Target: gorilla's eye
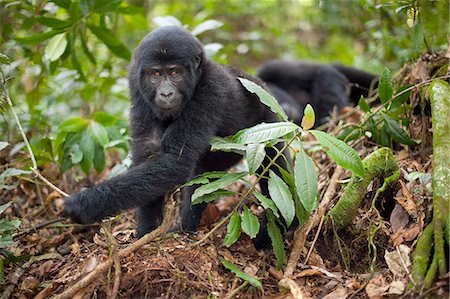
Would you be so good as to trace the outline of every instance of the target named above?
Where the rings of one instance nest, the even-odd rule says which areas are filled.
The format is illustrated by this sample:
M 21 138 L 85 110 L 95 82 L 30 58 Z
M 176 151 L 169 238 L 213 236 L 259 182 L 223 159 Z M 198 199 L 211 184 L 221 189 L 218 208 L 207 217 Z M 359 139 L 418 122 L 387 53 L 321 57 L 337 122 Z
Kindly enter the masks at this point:
M 177 69 L 171 69 L 170 72 L 170 76 L 173 77 L 177 77 L 178 76 L 178 72 Z
M 161 76 L 161 72 L 158 70 L 153 70 L 152 75 L 155 77 L 160 77 Z

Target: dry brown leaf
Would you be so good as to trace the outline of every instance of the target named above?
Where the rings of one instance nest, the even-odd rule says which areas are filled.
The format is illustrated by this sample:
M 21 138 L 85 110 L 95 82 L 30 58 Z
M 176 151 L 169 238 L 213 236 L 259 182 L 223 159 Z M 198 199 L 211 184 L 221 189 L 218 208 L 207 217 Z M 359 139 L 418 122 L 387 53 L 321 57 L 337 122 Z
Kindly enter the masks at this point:
M 405 283 L 404 283 L 401 281 L 394 281 L 390 283 L 388 293 L 390 295 L 402 295 L 404 292 L 406 288 Z
M 393 273 L 395 277 L 405 277 L 409 274 L 407 269 L 411 266 L 410 255 L 411 249 L 405 245 L 401 245 L 395 248 L 397 249 L 393 251 L 386 251 L 384 256 L 389 269 Z
M 324 274 L 321 271 L 312 269 L 307 269 L 298 273 L 293 276 L 293 279 L 295 279 L 303 277 L 317 276 L 321 276 Z
M 35 289 L 39 286 L 40 282 L 35 278 L 31 276 L 26 276 L 22 281 L 21 286 L 20 284 L 20 289 L 30 293 L 34 292 Z
M 404 210 L 402 206 L 398 204 L 396 204 L 390 216 L 390 220 L 391 226 L 393 233 L 397 232 L 401 229 L 405 228 L 406 226 L 409 222 L 409 217 L 408 213 Z
M 381 299 L 387 292 L 389 288 L 389 285 L 387 285 L 385 280 L 383 276 L 381 275 L 380 275 L 370 280 L 365 289 L 367 296 L 371 299 Z
M 85 274 L 89 273 L 95 269 L 98 264 L 98 261 L 96 257 L 95 256 L 91 256 L 85 261 L 82 268 L 82 272 Z
M 413 198 L 413 196 L 403 182 L 404 181 L 400 181 L 402 187 L 401 190 L 402 195 L 398 194 L 401 192 L 398 192 L 396 197 L 395 198 L 398 203 L 402 206 L 409 215 L 417 219 L 417 215 L 418 209 Z
M 346 288 L 342 287 L 338 287 L 336 290 L 328 294 L 321 298 L 324 299 L 344 299 L 348 297 L 348 291 Z

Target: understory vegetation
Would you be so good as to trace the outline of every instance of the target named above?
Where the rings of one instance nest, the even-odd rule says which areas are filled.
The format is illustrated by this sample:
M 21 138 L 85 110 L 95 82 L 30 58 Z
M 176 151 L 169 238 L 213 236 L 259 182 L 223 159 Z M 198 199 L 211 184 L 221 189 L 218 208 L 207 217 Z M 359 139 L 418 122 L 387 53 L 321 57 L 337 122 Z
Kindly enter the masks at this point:
M 265 296 L 287 296 L 282 298 L 382 298 L 426 296 L 444 298 L 449 294 L 450 205 L 448 184 L 450 179 L 450 104 L 448 30 L 449 1 L 415 0 L 389 1 L 362 0 L 342 1 L 234 1 L 84 0 L 20 1 L 0 0 L 0 115 L 0 298 L 164 297 L 169 298 L 261 298 Z M 167 196 L 163 222 L 160 228 L 137 240 L 133 210 L 92 225 L 73 224 L 63 216 L 64 197 L 125 171 L 130 167 L 128 116 L 129 105 L 127 67 L 133 50 L 149 31 L 164 25 L 184 26 L 203 43 L 208 57 L 220 63 L 234 66 L 253 74 L 261 64 L 271 59 L 308 60 L 324 63 L 340 62 L 379 75 L 379 83 L 344 113 L 332 112 L 328 122 L 315 128 L 315 108 L 306 105 L 301 124 L 293 123 L 273 96 L 260 86 L 243 78 L 236 79 L 277 115 L 278 122 L 259 124 L 226 137 L 216 137 L 211 140 L 211 150 L 233 152 L 243 155 L 243 162 L 228 172 L 209 172 L 198 176 Z M 194 184 L 199 185 L 192 197 L 192 204 L 208 203 L 199 231 L 191 234 L 167 233 L 178 214 L 180 189 Z M 271 250 L 257 251 L 251 241 L 265 225 L 271 241 Z M 282 158 L 289 166 L 278 174 L 268 168 Z M 257 183 L 263 178 L 268 179 L 269 197 L 262 194 Z M 268 150 L 277 152 L 275 158 L 263 165 Z

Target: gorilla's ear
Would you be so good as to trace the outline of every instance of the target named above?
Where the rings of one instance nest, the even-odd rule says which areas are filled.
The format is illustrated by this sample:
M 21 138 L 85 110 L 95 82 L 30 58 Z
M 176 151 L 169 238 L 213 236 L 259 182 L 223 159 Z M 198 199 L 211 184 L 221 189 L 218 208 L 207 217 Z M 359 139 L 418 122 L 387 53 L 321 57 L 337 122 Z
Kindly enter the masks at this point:
M 195 61 L 195 68 L 199 68 L 201 64 L 202 60 L 202 55 L 203 57 L 202 53 L 199 53 L 196 58 Z

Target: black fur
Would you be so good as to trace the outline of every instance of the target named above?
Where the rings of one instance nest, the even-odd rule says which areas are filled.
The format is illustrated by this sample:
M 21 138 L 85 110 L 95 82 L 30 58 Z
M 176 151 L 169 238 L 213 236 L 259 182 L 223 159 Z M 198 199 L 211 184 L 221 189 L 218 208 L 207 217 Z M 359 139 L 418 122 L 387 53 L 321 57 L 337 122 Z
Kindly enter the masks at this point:
M 209 139 L 214 136 L 226 136 L 256 124 L 275 120 L 275 116 L 266 106 L 262 105 L 256 96 L 245 89 L 235 77 L 242 76 L 260 84 L 260 81 L 234 69 L 225 67 L 207 59 L 200 42 L 187 31 L 179 27 L 162 27 L 146 36 L 136 50 L 129 71 L 129 76 L 131 103 L 131 144 L 133 164 L 129 171 L 70 197 L 65 201 L 65 211 L 73 220 L 83 223 L 92 223 L 130 208 L 137 208 L 138 233 L 139 237 L 160 225 L 165 194 L 202 172 L 216 170 L 225 170 L 238 163 L 242 156 L 233 153 L 210 152 Z M 181 224 L 183 230 L 194 230 L 198 226 L 204 205 L 190 207 L 190 198 L 195 188 L 187 188 L 184 192 Z M 176 96 L 181 95 L 181 103 L 169 111 L 154 102 L 161 90 L 161 84 L 152 79 L 154 66 L 161 67 L 161 73 L 156 74 Z M 167 65 L 178 65 L 181 76 L 176 80 L 164 78 Z
M 256 75 L 264 81 L 285 110 L 289 117 L 296 123 L 300 123 L 303 114 L 303 110 L 307 103 L 312 105 L 316 113 L 317 124 L 324 123 L 335 106 L 338 111 L 349 105 L 357 104 L 361 95 L 366 96 L 372 81 L 377 78 L 375 75 L 353 68 L 340 65 L 341 64 L 320 64 L 304 61 L 291 61 L 273 60 L 262 65 Z

